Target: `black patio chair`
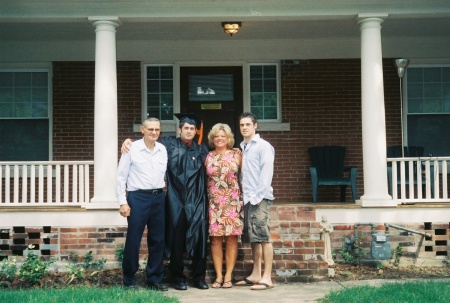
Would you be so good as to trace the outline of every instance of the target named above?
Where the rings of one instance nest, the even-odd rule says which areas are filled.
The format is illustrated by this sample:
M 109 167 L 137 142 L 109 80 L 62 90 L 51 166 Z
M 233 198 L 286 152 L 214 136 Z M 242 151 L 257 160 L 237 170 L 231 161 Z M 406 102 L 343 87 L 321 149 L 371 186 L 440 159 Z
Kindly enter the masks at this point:
M 355 203 L 357 192 L 356 184 L 357 180 L 357 167 L 344 167 L 344 163 L 346 148 L 341 146 L 317 146 L 315 147 L 310 147 L 308 150 L 311 162 L 311 167 L 309 168 L 311 176 L 313 202 L 317 203 L 317 194 L 319 186 L 340 186 L 340 201 L 345 202 L 346 187 L 351 185 L 352 193 L 352 199 Z

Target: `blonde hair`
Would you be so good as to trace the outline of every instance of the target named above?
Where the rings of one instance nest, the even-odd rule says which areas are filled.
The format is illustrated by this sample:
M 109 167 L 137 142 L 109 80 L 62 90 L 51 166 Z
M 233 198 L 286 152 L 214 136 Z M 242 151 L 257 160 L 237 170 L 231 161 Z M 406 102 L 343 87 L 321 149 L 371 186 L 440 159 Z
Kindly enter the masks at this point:
M 218 133 L 221 129 L 222 130 L 224 131 L 228 140 L 227 148 L 230 149 L 234 146 L 234 135 L 229 125 L 221 123 L 218 123 L 213 126 L 208 135 L 208 141 L 209 145 L 211 148 L 215 148 L 214 142 L 214 138 Z

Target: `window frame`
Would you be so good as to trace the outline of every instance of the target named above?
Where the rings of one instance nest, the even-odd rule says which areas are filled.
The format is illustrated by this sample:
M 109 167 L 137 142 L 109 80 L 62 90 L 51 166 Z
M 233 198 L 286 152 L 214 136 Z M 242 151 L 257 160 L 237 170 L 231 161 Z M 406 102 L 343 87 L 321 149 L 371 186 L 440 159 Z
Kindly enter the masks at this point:
M 177 112 L 176 111 L 176 91 L 175 89 L 179 83 L 178 76 L 176 76 L 176 73 L 179 73 L 179 70 L 175 68 L 175 64 L 169 64 L 143 64 L 143 91 L 142 114 L 142 121 L 147 118 L 148 100 L 147 96 L 148 94 L 148 87 L 147 83 L 148 79 L 147 71 L 147 67 L 159 67 L 168 66 L 172 67 L 172 105 L 173 113 Z M 160 119 L 161 122 L 173 122 L 174 118 L 170 119 Z
M 246 110 L 251 111 L 251 66 L 275 66 L 276 70 L 276 89 L 277 117 L 274 119 L 266 119 L 258 117 L 258 121 L 265 122 L 281 122 L 282 113 L 281 112 L 281 78 L 280 63 L 271 62 L 261 63 L 254 62 L 247 64 L 247 75 L 244 74 L 245 80 L 248 88 L 246 91 L 246 95 L 244 99 L 247 99 L 248 101 L 246 105 L 247 106 Z
M 41 120 L 48 119 L 48 156 L 46 161 L 50 161 L 53 157 L 53 97 L 52 90 L 53 92 L 53 73 L 52 66 L 49 62 L 49 64 L 36 64 L 12 65 L 6 64 L 0 65 L 0 72 L 46 72 L 48 81 L 48 89 L 47 93 L 48 99 L 48 104 L 47 117 L 0 117 L 1 120 Z
M 411 69 L 418 68 L 426 69 L 427 68 L 450 68 L 450 64 L 444 63 L 431 64 L 423 63 L 418 64 L 410 64 L 407 69 L 405 75 L 402 80 L 403 107 L 402 111 L 403 117 L 402 121 L 403 125 L 403 129 L 404 145 L 409 146 L 408 137 L 409 132 L 408 127 L 408 118 L 411 116 L 429 116 L 448 115 L 450 118 L 450 112 L 444 112 L 446 111 L 438 112 L 419 112 L 409 113 L 410 99 L 408 95 L 408 82 L 409 84 L 408 74 Z M 427 149 L 427 147 L 424 148 Z

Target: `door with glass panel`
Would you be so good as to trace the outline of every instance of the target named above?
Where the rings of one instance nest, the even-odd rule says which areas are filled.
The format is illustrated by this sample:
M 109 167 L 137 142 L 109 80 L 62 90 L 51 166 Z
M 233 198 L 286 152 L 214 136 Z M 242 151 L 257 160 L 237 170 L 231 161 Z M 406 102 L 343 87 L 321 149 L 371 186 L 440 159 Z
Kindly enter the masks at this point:
M 220 122 L 228 124 L 231 128 L 235 136 L 235 147 L 243 140 L 239 130 L 239 116 L 243 110 L 243 93 L 242 66 L 216 66 L 214 67 L 180 67 L 180 108 L 181 112 L 194 113 L 203 121 L 203 142 L 207 142 L 207 136 L 213 125 Z

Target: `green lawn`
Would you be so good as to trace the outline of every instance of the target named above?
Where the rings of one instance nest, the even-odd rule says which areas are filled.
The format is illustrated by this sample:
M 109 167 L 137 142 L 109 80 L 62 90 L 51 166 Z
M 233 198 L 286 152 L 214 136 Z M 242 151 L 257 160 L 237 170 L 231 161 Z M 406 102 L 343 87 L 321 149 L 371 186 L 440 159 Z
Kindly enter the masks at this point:
M 323 303 L 403 303 L 450 303 L 450 282 L 434 281 L 421 280 L 421 281 L 390 283 L 384 284 L 380 287 L 366 286 L 354 287 L 329 293 L 323 299 L 318 302 Z
M 127 290 L 120 287 L 108 288 L 98 288 L 72 287 L 61 289 L 38 289 L 16 290 L 0 290 L 0 303 L 14 303 L 18 302 L 25 303 L 144 303 L 177 303 L 180 301 L 176 298 L 165 296 L 158 292 L 148 290 L 143 288 L 134 290 Z

